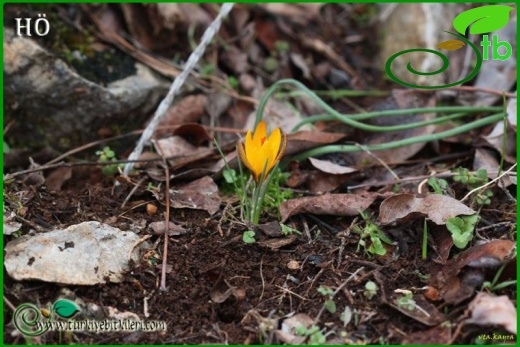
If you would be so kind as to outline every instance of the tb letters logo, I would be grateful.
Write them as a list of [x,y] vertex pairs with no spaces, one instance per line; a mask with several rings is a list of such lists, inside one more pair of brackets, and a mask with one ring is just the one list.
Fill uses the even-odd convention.
[[[467,44],[475,53],[477,60],[474,68],[469,75],[458,81],[444,85],[434,86],[424,86],[411,84],[401,80],[392,72],[391,65],[395,59],[404,54],[414,52],[425,52],[434,54],[442,58],[443,64],[441,68],[432,72],[422,72],[415,70],[409,62],[406,69],[413,74],[426,76],[439,74],[445,71],[449,65],[449,61],[446,55],[434,50],[422,48],[411,49],[401,51],[391,56],[386,62],[385,69],[389,77],[394,81],[402,85],[414,88],[427,89],[437,89],[450,87],[461,84],[470,80],[478,73],[482,65],[483,60],[488,60],[490,56],[489,51],[491,47],[491,58],[494,60],[508,60],[513,54],[511,44],[505,41],[499,41],[498,35],[492,35],[491,40],[487,34],[506,26],[509,21],[509,12],[515,8],[503,5],[490,5],[476,8],[462,12],[453,21],[453,26],[459,34],[447,31],[445,32],[455,37],[455,39],[445,41],[437,45],[437,48],[448,50],[456,50],[462,48]],[[470,34],[485,34],[480,45],[483,49],[482,55],[478,47],[464,37],[468,28]]]

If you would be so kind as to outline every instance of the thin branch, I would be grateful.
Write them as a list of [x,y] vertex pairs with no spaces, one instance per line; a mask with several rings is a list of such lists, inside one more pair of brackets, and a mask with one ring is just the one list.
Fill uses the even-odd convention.
[[[166,97],[162,100],[151,121],[146,128],[133,151],[128,158],[130,160],[134,160],[138,158],[142,152],[145,144],[150,140],[158,125],[168,109],[173,103],[174,98],[195,66],[203,55],[206,48],[219,29],[223,19],[229,13],[233,7],[234,3],[224,3],[220,9],[219,13],[215,19],[207,29],[204,34],[198,47],[191,54],[183,70],[179,76],[175,78]],[[125,165],[123,175],[127,176],[133,167],[133,163],[130,162]]]
[[164,156],[161,146],[157,143],[155,143],[158,151],[163,161],[163,165],[165,170],[166,180],[165,204],[166,208],[165,215],[165,227],[164,238],[163,257],[161,276],[160,291],[167,291],[166,282],[166,273],[168,253],[168,247],[170,224],[170,177],[169,166],[167,161]]
[[517,164],[515,163],[513,166],[506,171],[502,173],[502,174],[491,181],[487,183],[472,190],[465,195],[460,201],[461,202],[465,200],[474,193],[488,186],[493,184],[500,179],[511,172],[515,167],[516,169]]

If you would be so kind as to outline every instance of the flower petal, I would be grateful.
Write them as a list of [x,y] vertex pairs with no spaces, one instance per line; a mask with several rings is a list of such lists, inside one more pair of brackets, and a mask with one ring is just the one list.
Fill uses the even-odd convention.
[[262,144],[262,140],[267,137],[267,130],[265,121],[261,120],[263,121],[260,121],[255,129],[253,136],[253,141],[256,146],[260,147]]
[[256,158],[257,158],[260,147],[260,146],[256,145],[254,141],[254,138],[250,130],[248,132],[245,139],[245,152],[247,160],[249,164],[248,168],[252,171],[256,172],[255,167]]
[[285,152],[287,144],[287,137],[285,133],[281,132],[281,141],[275,161],[276,162],[280,161]]
[[269,158],[270,162],[270,167],[272,168],[276,164],[277,158],[280,148],[282,135],[281,134],[281,130],[277,127],[270,135],[268,140],[270,148]]
[[238,153],[240,158],[244,164],[252,173],[255,180],[256,181],[258,182],[259,177],[256,176],[254,168],[251,164],[247,157],[246,152],[244,148],[244,146],[240,141],[237,143],[237,147]]

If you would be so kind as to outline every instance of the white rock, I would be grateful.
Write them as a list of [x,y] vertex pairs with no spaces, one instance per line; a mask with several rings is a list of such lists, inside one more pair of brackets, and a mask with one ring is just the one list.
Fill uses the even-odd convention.
[[122,282],[123,274],[128,268],[129,259],[139,261],[139,251],[143,244],[136,247],[139,243],[139,236],[132,232],[126,232],[114,227],[94,221],[89,221],[60,230],[56,230],[31,236],[24,236],[5,244],[5,267],[9,275],[16,280],[38,280],[56,283],[76,285],[92,285],[106,282],[107,278],[111,282]]

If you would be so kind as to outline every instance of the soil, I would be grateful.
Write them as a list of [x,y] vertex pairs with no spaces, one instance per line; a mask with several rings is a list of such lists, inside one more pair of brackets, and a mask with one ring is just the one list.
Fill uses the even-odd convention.
[[[363,295],[367,281],[373,281],[388,294],[399,288],[423,288],[427,281],[424,277],[435,273],[436,265],[431,259],[421,260],[420,226],[412,224],[409,228],[407,252],[392,256],[391,249],[385,257],[370,258],[357,249],[358,235],[340,236],[352,222],[352,217],[293,218],[294,226],[303,231],[302,219],[311,227],[311,239],[299,234],[292,244],[276,249],[263,247],[258,243],[247,245],[240,240],[245,227],[221,219],[221,212],[211,217],[206,212],[186,209],[172,209],[171,219],[187,227],[187,234],[169,237],[168,259],[169,269],[166,279],[167,291],[160,291],[159,286],[161,269],[160,260],[153,261],[143,258],[141,264],[133,264],[124,283],[109,283],[93,286],[62,286],[50,283],[13,281],[4,271],[4,294],[16,306],[25,302],[38,302],[44,307],[62,297],[101,307],[105,313],[110,307],[135,313],[143,319],[166,322],[168,331],[151,333],[144,332],[99,334],[83,332],[61,335],[57,332],[50,332],[33,340],[43,344],[255,344],[280,342],[262,326],[265,318],[281,318],[292,313],[303,313],[316,318],[326,299],[318,290],[320,286],[337,288],[357,270],[357,275],[334,299],[337,309],[336,313],[323,312],[321,321],[333,337],[346,330],[350,343],[381,343],[400,344],[407,335],[425,330],[425,326],[405,316],[382,302],[383,295],[379,293],[370,300]],[[124,185],[114,192],[112,181],[104,179],[98,168],[87,168],[83,179],[67,183],[60,193],[13,183],[6,186],[6,194],[33,191],[33,197],[26,205],[28,223],[45,228],[58,223],[64,226],[96,219],[127,231],[131,221],[144,220],[148,223],[162,220],[165,207],[159,204],[150,193],[138,191],[125,208],[120,207],[132,187]],[[486,331],[491,334],[497,330],[470,327],[453,342],[463,344],[472,343],[476,336]],[[4,342],[8,344],[23,344],[32,341],[24,339],[9,323],[4,328]],[[450,321],[457,321],[466,305],[449,306],[445,311]],[[355,314],[356,324],[343,325],[341,314],[347,305]],[[155,250],[160,258],[163,248],[163,236],[153,235],[149,241],[156,244]],[[228,285],[235,288],[234,294],[219,304],[213,300],[228,289]],[[143,204],[146,200],[159,206],[157,213],[150,217]],[[4,304],[4,322],[11,322],[13,312]],[[486,212],[494,218],[501,218],[498,210]],[[223,236],[219,234],[219,222],[222,226]],[[508,293],[512,298],[517,294],[514,290]]]

